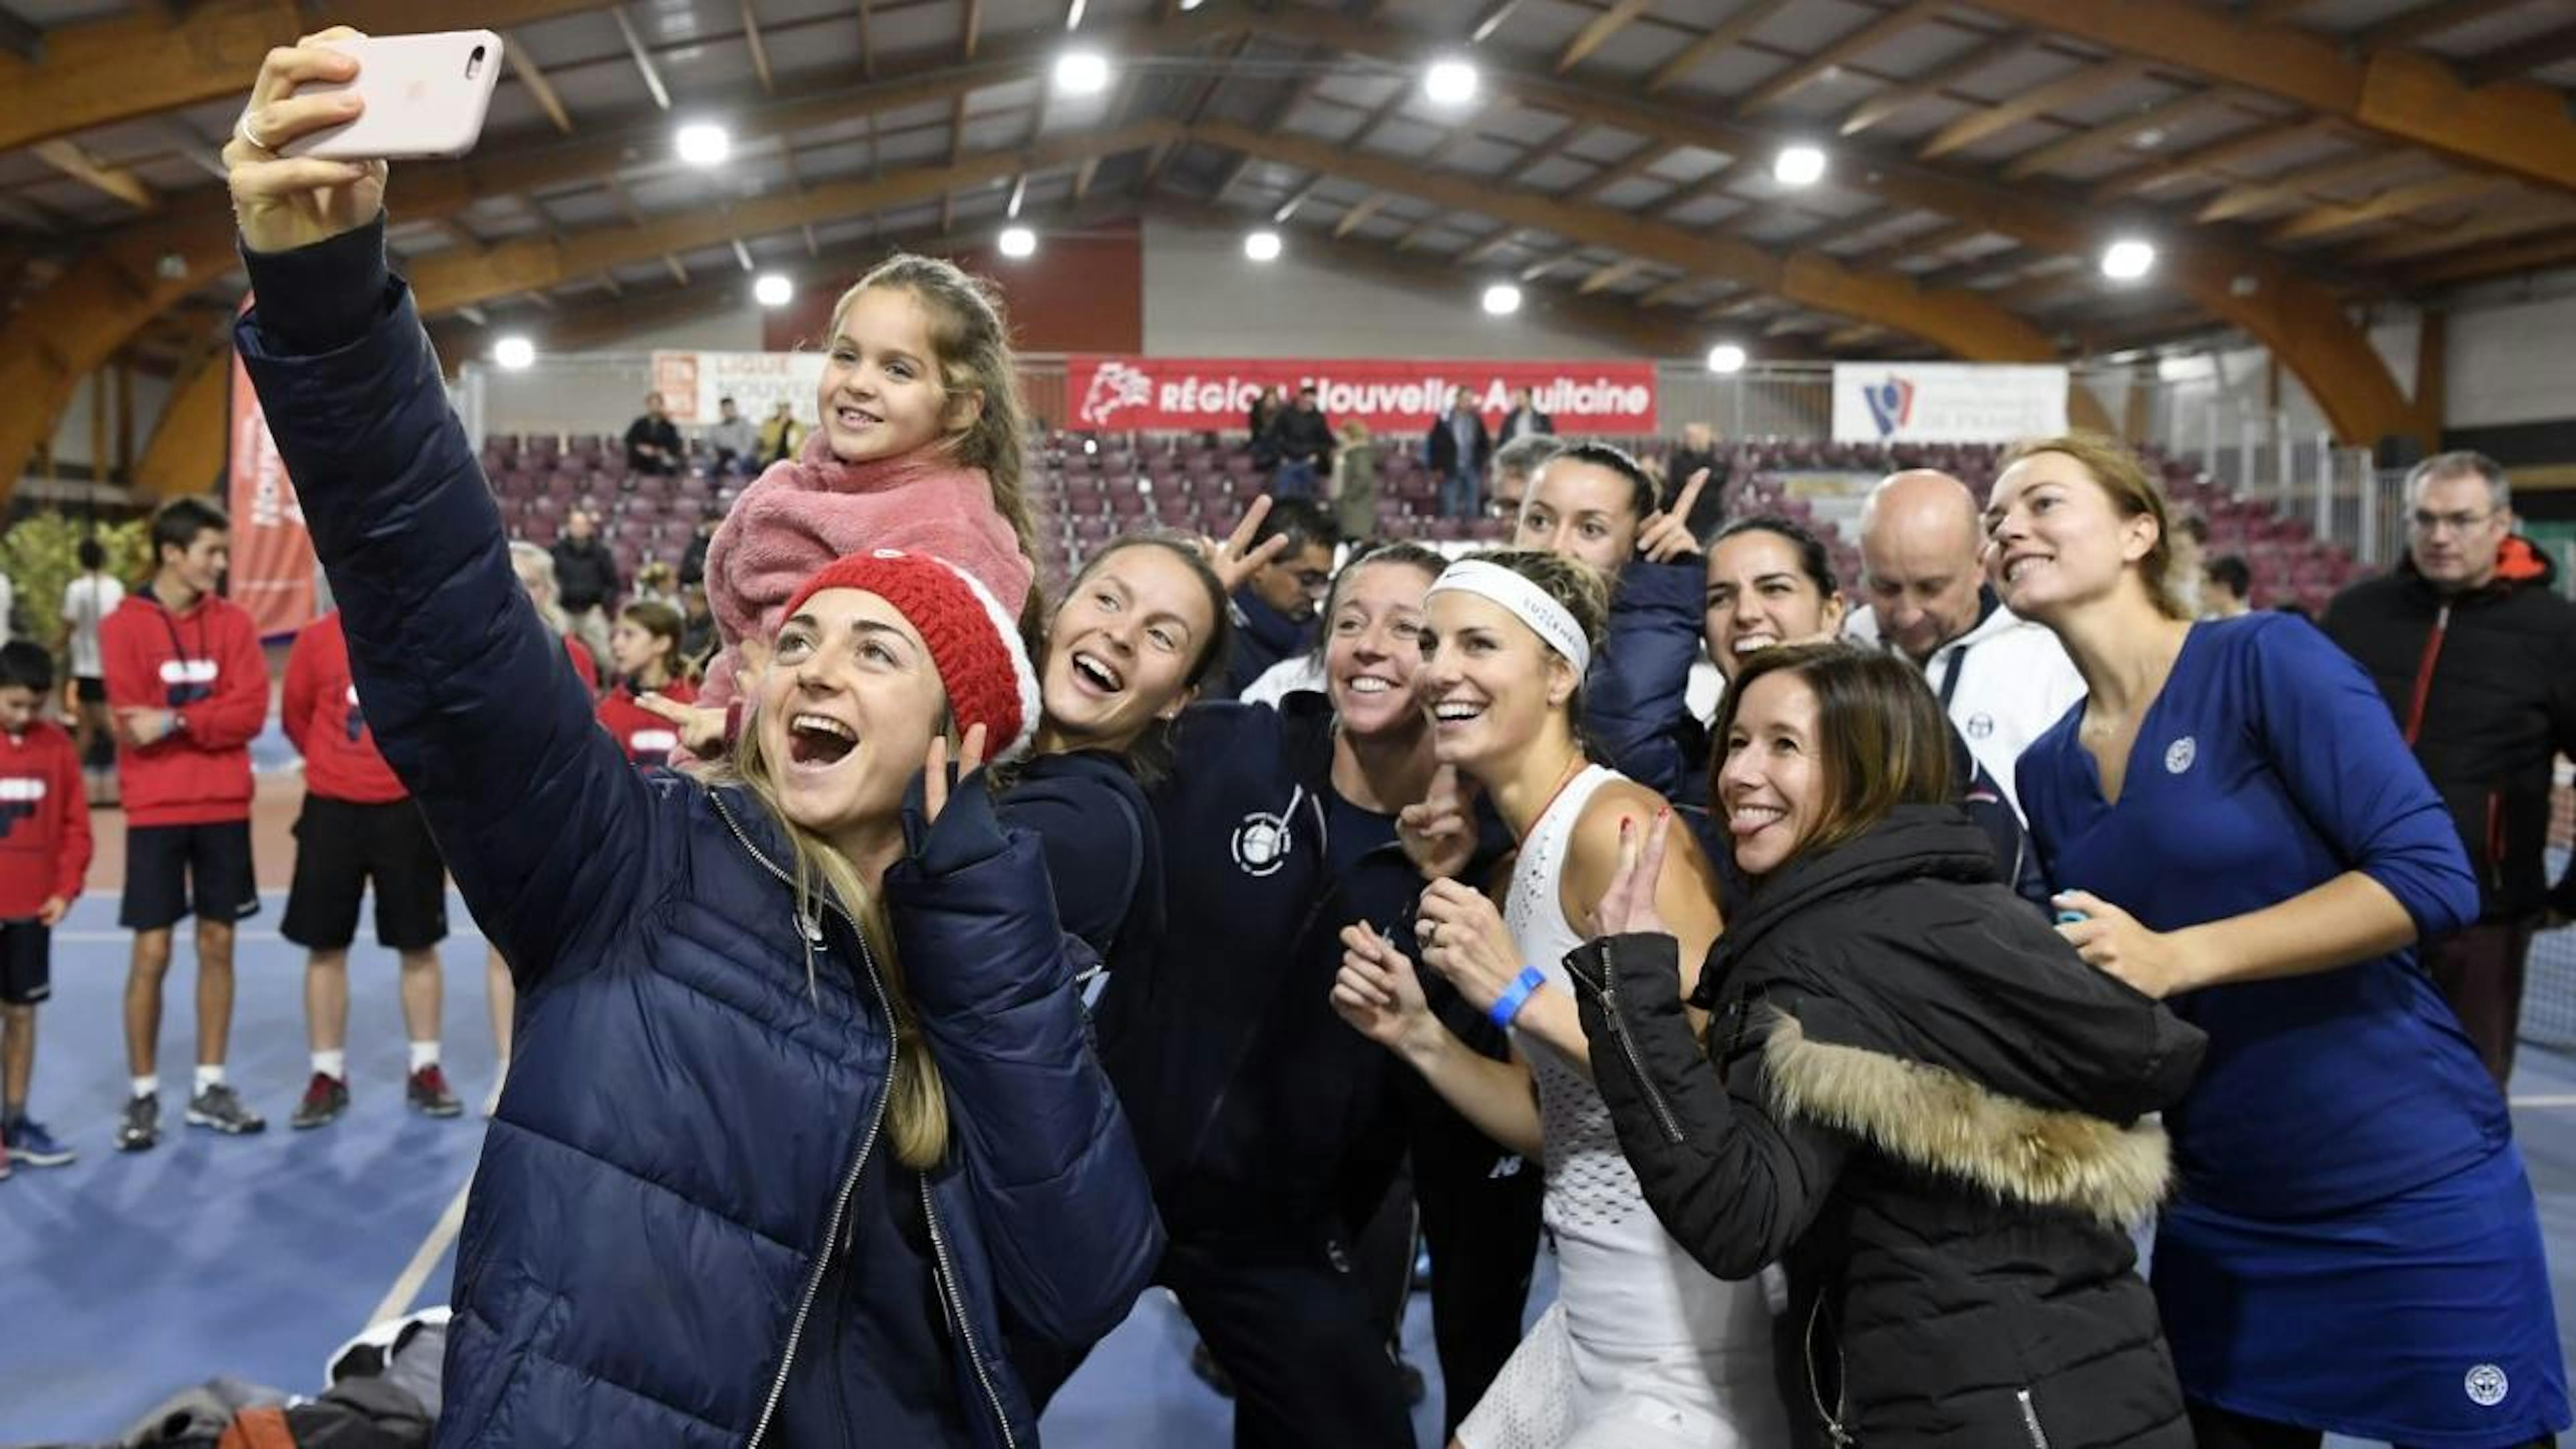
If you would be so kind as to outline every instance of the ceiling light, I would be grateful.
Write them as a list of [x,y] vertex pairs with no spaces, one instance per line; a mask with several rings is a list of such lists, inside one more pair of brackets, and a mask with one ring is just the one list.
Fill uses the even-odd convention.
[[1054,83],[1059,92],[1068,95],[1086,95],[1098,93],[1106,88],[1109,80],[1109,64],[1103,55],[1091,50],[1068,51],[1057,59],[1054,70]]
[[1273,231],[1263,230],[1250,233],[1244,239],[1244,251],[1247,258],[1257,262],[1268,262],[1274,260],[1281,254],[1282,244],[1279,235]]
[[1776,156],[1773,167],[1775,180],[1786,186],[1801,187],[1812,185],[1822,178],[1827,168],[1827,158],[1822,148],[1805,144],[1795,144],[1783,148]]
[[1473,99],[1479,87],[1479,73],[1472,64],[1462,60],[1444,59],[1430,64],[1424,73],[1423,86],[1426,97],[1436,104],[1447,106],[1463,105]]
[[1032,229],[1021,226],[1010,226],[1000,232],[997,241],[998,249],[1003,256],[1015,259],[1027,258],[1033,254],[1037,246],[1037,237]]
[[2154,267],[2157,251],[2150,242],[2134,238],[2123,238],[2113,242],[2103,251],[2099,265],[2103,275],[2111,280],[2130,281],[2143,277]]
[[1179,9],[1185,12],[1193,11],[1200,7],[1204,0],[1179,0]]
[[793,298],[795,289],[792,280],[784,274],[769,273],[761,276],[756,281],[754,291],[755,298],[761,306],[772,308],[784,306]]
[[1706,359],[1706,365],[1709,371],[1720,374],[1731,374],[1741,372],[1748,362],[1748,354],[1743,346],[1733,343],[1721,343],[1711,348]]
[[1523,298],[1521,290],[1516,286],[1506,283],[1487,286],[1482,295],[1482,308],[1488,315],[1501,316],[1513,314],[1521,308]]
[[677,154],[682,161],[697,167],[712,167],[722,164],[730,155],[730,135],[723,127],[709,123],[693,123],[680,127],[675,137]]
[[535,347],[528,337],[512,335],[498,339],[493,349],[493,360],[504,369],[523,370],[532,365],[535,359]]

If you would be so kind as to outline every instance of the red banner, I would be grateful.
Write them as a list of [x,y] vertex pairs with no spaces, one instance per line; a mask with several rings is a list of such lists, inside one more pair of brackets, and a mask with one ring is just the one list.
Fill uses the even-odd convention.
[[1265,386],[1276,386],[1288,400],[1309,383],[1318,388],[1318,407],[1335,426],[1357,419],[1376,432],[1401,435],[1425,430],[1447,410],[1454,388],[1468,387],[1489,427],[1499,426],[1514,388],[1527,388],[1559,433],[1645,434],[1656,431],[1657,372],[1646,362],[1493,362],[1471,361],[1209,359],[1076,355],[1067,359],[1065,427],[1076,430],[1242,431],[1254,401]]
[[286,474],[244,366],[236,355],[232,367],[228,508],[232,520],[229,597],[250,612],[261,638],[295,633],[316,616],[316,560],[300,503]]

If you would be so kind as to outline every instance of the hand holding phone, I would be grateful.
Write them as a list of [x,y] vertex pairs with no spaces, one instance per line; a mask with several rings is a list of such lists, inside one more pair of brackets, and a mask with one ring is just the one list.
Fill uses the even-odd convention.
[[352,29],[336,27],[270,52],[264,59],[246,107],[223,151],[241,239],[254,252],[280,252],[315,243],[369,224],[381,210],[388,168],[382,160],[354,162],[306,156],[286,157],[276,150],[314,132],[344,125],[363,112],[363,100],[343,87],[328,93],[298,94],[307,83],[348,82],[358,74],[358,62],[331,46],[364,37]]
[[296,99],[351,93],[362,102],[357,114],[342,123],[305,133],[276,145],[278,155],[361,161],[457,157],[469,152],[478,140],[503,61],[503,43],[496,33],[488,29],[377,37],[349,33],[326,44],[357,63],[353,77],[319,78],[297,86]]

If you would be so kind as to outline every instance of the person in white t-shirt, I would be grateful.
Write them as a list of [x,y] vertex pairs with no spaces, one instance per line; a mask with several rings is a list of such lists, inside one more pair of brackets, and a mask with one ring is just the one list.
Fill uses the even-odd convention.
[[61,608],[64,638],[76,698],[75,740],[92,804],[114,804],[117,799],[113,749],[100,640],[100,623],[123,602],[126,592],[122,583],[106,571],[106,552],[95,537],[82,539],[76,552],[82,572],[66,585]]
[[1985,536],[1975,497],[1961,480],[1932,469],[1898,471],[1880,482],[1869,497],[1860,522],[1864,606],[1845,620],[1845,637],[1889,647],[1921,668],[1972,753],[2019,815],[2024,813],[2015,793],[2015,762],[2028,744],[2055,724],[2086,689],[2056,636],[2006,610],[1985,582],[1980,560]]

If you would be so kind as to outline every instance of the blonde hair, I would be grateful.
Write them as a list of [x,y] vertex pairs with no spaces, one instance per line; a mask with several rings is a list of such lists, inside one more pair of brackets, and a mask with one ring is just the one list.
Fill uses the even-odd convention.
[[568,635],[571,627],[559,604],[559,588],[555,566],[551,554],[541,546],[524,540],[515,540],[508,545],[514,571],[524,579],[532,575],[542,587],[544,598],[532,600],[541,617],[557,636]]
[[1003,303],[998,288],[941,259],[900,252],[871,269],[836,302],[831,331],[837,336],[850,306],[864,291],[883,286],[909,293],[930,316],[933,347],[945,390],[951,401],[970,394],[980,396],[981,408],[974,422],[942,439],[942,444],[960,464],[985,471],[996,511],[1010,524],[1024,557],[1036,559],[1035,531],[1024,483],[1026,406],[1022,396]]
[[[848,856],[818,834],[792,821],[781,807],[776,762],[767,757],[757,728],[747,718],[734,749],[714,778],[740,784],[752,793],[786,832],[795,857],[793,887],[799,913],[819,921],[827,905],[853,921],[883,983],[893,1042],[893,1073],[887,1087],[886,1127],[898,1160],[917,1171],[935,1166],[945,1154],[950,1130],[943,1084],[910,1000],[882,901],[871,891]],[[809,994],[817,990],[810,950],[808,956]]]
[[2175,532],[2168,504],[2159,486],[2145,471],[2133,449],[2100,433],[2076,432],[2060,436],[2017,443],[1998,460],[1997,475],[2014,464],[2043,453],[2063,454],[2078,463],[2102,490],[2123,520],[2147,515],[2155,524],[2157,536],[2149,552],[2136,566],[2150,603],[2167,618],[2182,620],[2192,618],[2175,589],[2173,537]]
[[[1467,558],[1500,566],[1530,581],[1567,610],[1596,658],[1603,646],[1610,600],[1610,583],[1604,575],[1586,563],[1543,550],[1506,548],[1476,551]],[[1584,726],[1586,679],[1578,675],[1574,690],[1563,706],[1577,745],[1588,758],[1603,758]]]

